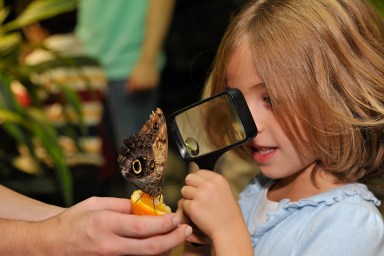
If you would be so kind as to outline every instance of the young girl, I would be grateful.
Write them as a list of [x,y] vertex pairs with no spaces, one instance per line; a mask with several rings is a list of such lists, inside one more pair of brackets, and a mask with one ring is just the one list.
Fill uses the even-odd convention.
[[[260,168],[262,175],[253,179],[240,196],[238,205],[225,179],[219,174],[204,169],[186,176],[186,184],[182,191],[183,199],[179,202],[180,210],[209,238],[216,255],[271,255],[275,256],[298,255],[350,255],[384,255],[384,226],[382,217],[377,208],[380,202],[361,181],[381,175],[384,167],[384,23],[366,0],[260,0],[250,2],[234,19],[227,31],[218,52],[206,90],[208,96],[229,88],[238,88],[244,94],[258,129],[258,134],[245,148]],[[190,242],[207,242],[202,237],[195,236]]]

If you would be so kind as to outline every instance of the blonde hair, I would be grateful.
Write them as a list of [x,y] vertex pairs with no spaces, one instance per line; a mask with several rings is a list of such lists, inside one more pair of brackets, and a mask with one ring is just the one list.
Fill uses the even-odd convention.
[[234,48],[241,42],[250,47],[254,61],[255,71],[264,82],[272,102],[274,114],[277,116],[297,150],[311,150],[318,158],[317,166],[336,175],[341,181],[352,182],[367,176],[383,173],[384,163],[384,25],[379,15],[365,0],[259,0],[248,3],[234,19],[225,34],[219,49],[205,89],[205,95],[212,95],[225,89],[225,80],[226,68]]

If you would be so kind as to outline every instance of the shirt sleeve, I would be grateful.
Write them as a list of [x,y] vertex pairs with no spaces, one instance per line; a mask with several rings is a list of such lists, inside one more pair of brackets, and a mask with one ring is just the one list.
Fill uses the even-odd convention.
[[384,228],[383,219],[379,212],[365,206],[358,206],[344,202],[340,202],[328,208],[319,218],[313,220],[312,224],[307,226],[307,231],[301,240],[301,245],[296,246],[297,252],[293,255],[328,256],[362,256],[371,256],[384,255]]

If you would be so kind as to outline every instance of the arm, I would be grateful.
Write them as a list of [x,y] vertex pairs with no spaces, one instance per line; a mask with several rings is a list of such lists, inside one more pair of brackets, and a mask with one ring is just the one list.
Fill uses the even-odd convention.
[[151,89],[155,87],[159,84],[160,76],[160,72],[157,66],[157,61],[167,34],[174,8],[175,0],[150,0],[149,2],[147,14],[147,20],[145,36],[140,56],[138,61],[129,79],[128,89],[131,91]]
[[168,214],[161,216],[135,216],[129,214],[131,205],[129,200],[114,198],[99,198],[93,197],[78,204],[47,220],[39,221],[0,220],[0,236],[2,240],[0,244],[0,255],[28,255],[32,253],[37,255],[153,255],[167,251],[182,243],[192,230],[186,225],[180,225],[174,214]]
[[64,208],[44,203],[25,196],[11,190],[5,187],[0,185],[0,218],[7,219],[34,221],[43,220],[49,218],[62,212]]
[[[253,250],[250,236],[238,204],[232,192],[228,183],[223,176],[211,171],[201,170],[195,173],[189,174],[186,178],[186,185],[182,189],[182,193],[183,199],[181,203],[183,211],[202,232],[210,238],[216,255],[253,255]],[[197,237],[192,235],[190,240]]]

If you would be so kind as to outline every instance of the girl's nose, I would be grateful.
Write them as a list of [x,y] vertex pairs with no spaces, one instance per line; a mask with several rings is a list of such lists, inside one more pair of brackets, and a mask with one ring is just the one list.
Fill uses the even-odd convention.
[[259,134],[263,132],[264,130],[264,126],[261,121],[254,117],[254,121],[256,125],[258,133]]
[[266,114],[265,110],[263,106],[264,103],[258,101],[254,99],[254,96],[252,97],[248,95],[245,95],[248,107],[250,111],[257,128],[259,134],[263,132],[265,127],[264,124],[264,119],[266,118]]
[[263,132],[264,128],[262,114],[263,113],[259,113],[261,112],[256,110],[258,109],[254,106],[249,106],[253,119],[257,128],[258,134]]

